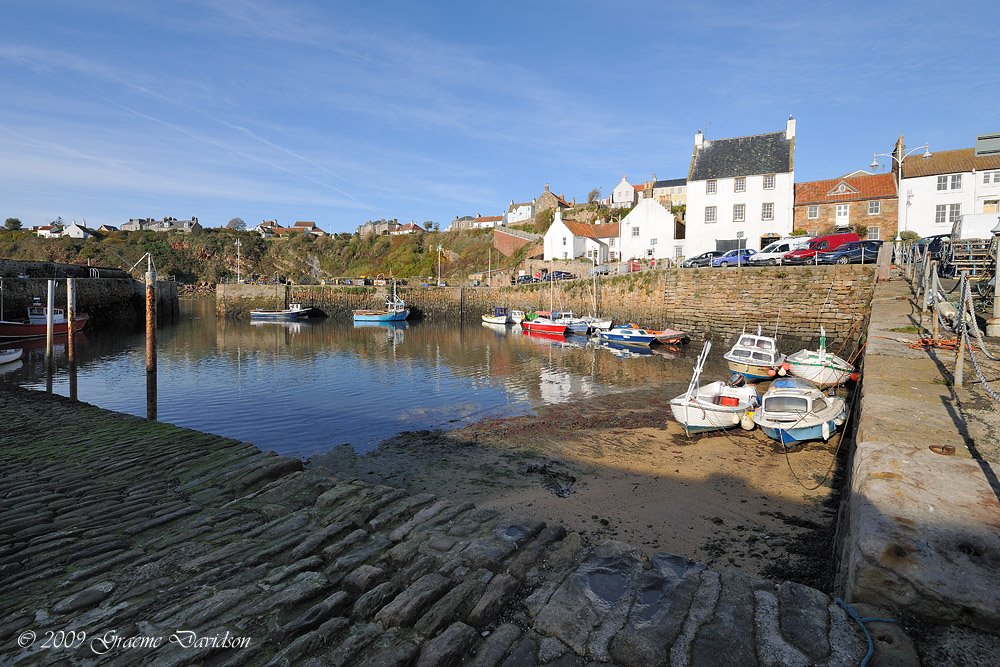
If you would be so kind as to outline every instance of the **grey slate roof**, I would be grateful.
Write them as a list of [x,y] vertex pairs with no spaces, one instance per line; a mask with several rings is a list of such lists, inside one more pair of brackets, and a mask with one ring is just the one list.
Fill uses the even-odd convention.
[[686,185],[687,179],[685,178],[678,178],[680,179],[659,180],[654,182],[653,187],[655,189],[666,187],[675,187],[682,186]]
[[726,139],[708,140],[694,155],[688,181],[703,180],[776,173],[789,173],[792,169],[792,153],[794,146],[794,139],[785,139],[785,132],[773,133]]

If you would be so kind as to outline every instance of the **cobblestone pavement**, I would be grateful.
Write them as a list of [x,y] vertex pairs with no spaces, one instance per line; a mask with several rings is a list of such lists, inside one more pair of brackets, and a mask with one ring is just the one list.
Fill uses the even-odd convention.
[[[54,396],[0,388],[0,655],[2,664],[219,665],[577,665],[603,663],[623,665],[857,665],[868,647],[859,627],[824,593],[793,583],[777,584],[731,572],[719,572],[666,553],[647,558],[628,544],[608,542],[586,549],[577,534],[532,520],[506,525],[491,512],[438,497],[332,477],[297,460],[261,452],[249,444],[109,412]],[[895,624],[873,623],[879,664],[914,664],[911,642]],[[862,606],[863,615],[881,615]]]

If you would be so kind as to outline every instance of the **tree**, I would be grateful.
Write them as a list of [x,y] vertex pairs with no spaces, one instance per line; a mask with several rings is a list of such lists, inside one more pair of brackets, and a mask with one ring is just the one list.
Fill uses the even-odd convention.
[[4,225],[5,229],[9,231],[13,231],[22,229],[22,222],[17,218],[10,217],[6,219]]
[[229,221],[226,226],[227,229],[238,231],[244,231],[246,228],[246,223],[240,217],[235,217]]
[[587,198],[588,203],[593,203],[599,200],[601,196],[601,190],[598,188],[594,188],[588,193]]
[[425,230],[429,231],[434,227],[435,223],[431,221],[425,221],[422,226],[426,229]]
[[440,224],[436,222],[434,222],[433,225],[433,230],[436,231],[440,231]]

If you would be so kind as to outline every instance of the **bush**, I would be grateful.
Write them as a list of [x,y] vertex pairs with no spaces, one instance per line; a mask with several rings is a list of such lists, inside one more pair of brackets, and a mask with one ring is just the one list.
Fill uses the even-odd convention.
[[899,235],[902,241],[907,243],[911,243],[919,239],[920,235],[913,231],[908,230],[900,233]]

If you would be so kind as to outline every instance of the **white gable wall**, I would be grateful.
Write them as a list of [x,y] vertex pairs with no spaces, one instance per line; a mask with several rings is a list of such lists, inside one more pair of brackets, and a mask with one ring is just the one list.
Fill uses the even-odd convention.
[[[686,256],[692,257],[707,251],[716,250],[716,240],[738,239],[741,231],[747,247],[760,250],[760,238],[765,235],[789,236],[793,229],[794,171],[774,174],[775,188],[764,190],[764,175],[747,175],[744,192],[735,192],[735,178],[716,179],[716,194],[707,194],[707,180],[689,181],[687,186],[686,231]],[[762,220],[763,203],[773,203],[774,219],[769,221]],[[735,204],[744,204],[745,222],[733,222]],[[715,206],[716,222],[706,223],[706,208]]]
[[642,198],[632,211],[620,221],[620,258],[624,260],[646,258],[674,258],[677,245],[685,245],[685,240],[675,240],[675,220],[673,214],[665,207],[654,199]]

